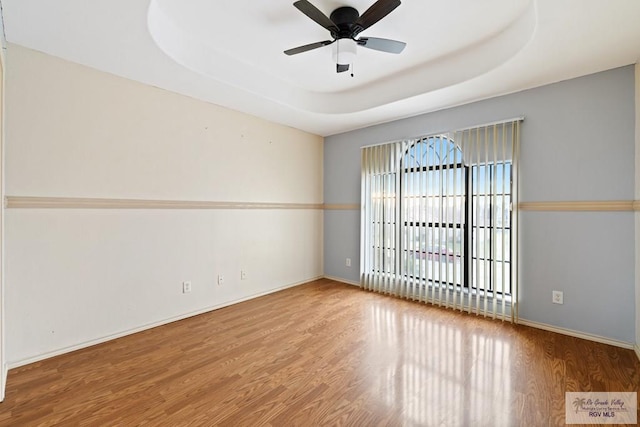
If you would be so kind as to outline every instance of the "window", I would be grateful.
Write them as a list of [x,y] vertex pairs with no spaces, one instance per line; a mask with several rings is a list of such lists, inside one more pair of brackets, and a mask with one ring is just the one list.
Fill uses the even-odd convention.
[[364,288],[467,310],[505,315],[507,310],[514,310],[517,270],[513,264],[515,243],[516,216],[511,211],[517,192],[517,177],[514,163],[519,127],[516,121],[365,148],[362,152],[362,284]]
[[511,296],[511,270],[510,266],[511,242],[511,162],[504,162],[492,165],[473,166],[471,171],[472,181],[472,199],[473,219],[471,240],[472,244],[471,268],[475,279],[472,285],[475,290],[481,290],[495,291],[498,296]]
[[467,233],[466,208],[466,198],[468,182],[467,167],[463,166],[461,151],[443,135],[421,139],[410,145],[402,159],[401,210],[403,214],[403,227],[402,234],[404,272],[409,278],[425,280],[428,284],[439,285],[455,285],[460,286],[464,284],[461,260],[464,249],[464,237]]

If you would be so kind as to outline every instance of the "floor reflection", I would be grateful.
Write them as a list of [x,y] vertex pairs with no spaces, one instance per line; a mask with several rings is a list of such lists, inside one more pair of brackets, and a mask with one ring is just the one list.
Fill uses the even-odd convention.
[[363,374],[374,378],[372,392],[389,411],[397,413],[409,425],[429,426],[434,425],[458,426],[467,425],[509,425],[512,401],[511,370],[512,357],[510,343],[478,328],[460,327],[445,323],[445,317],[428,315],[431,310],[423,315],[413,311],[401,312],[397,307],[389,308],[382,304],[371,305],[368,320],[372,331],[370,346],[362,365]]

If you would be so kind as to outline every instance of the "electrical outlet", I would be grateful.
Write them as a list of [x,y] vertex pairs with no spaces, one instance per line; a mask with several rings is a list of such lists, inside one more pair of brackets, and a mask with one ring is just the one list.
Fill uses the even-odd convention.
[[182,292],[185,293],[190,293],[192,288],[192,285],[190,281],[184,281],[182,284]]
[[247,275],[246,271],[242,270],[241,269],[240,276],[241,280],[245,280],[247,279]]
[[218,285],[222,285],[224,282],[224,276],[222,275],[218,275],[217,280]]
[[556,290],[552,291],[552,302],[556,304],[563,304],[563,292],[561,291],[554,291]]
[[351,267],[351,260],[350,258],[346,258],[346,259],[345,263],[347,267]]

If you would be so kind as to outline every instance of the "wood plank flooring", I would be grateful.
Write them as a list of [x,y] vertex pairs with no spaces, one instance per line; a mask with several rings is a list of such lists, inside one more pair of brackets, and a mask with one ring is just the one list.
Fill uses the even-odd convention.
[[521,326],[515,326],[373,293],[327,280],[318,281],[9,371],[6,399],[0,406],[0,426],[261,426],[303,426],[328,425],[383,426],[564,426],[566,391],[638,391],[640,387],[640,362],[632,351]]

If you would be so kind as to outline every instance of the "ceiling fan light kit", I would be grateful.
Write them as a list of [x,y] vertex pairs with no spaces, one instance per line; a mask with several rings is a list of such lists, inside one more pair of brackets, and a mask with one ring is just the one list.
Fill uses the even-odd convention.
[[334,10],[328,17],[307,0],[299,0],[294,3],[295,7],[315,22],[329,31],[332,39],[301,46],[284,51],[288,55],[294,55],[335,43],[333,53],[337,73],[348,71],[356,55],[358,46],[389,53],[399,54],[407,44],[401,41],[369,37],[355,38],[362,32],[389,14],[401,4],[400,0],[378,0],[361,15],[356,9],[346,6]]
[[347,70],[349,65],[353,64],[356,54],[357,43],[353,40],[348,38],[344,38],[342,39],[338,39],[334,45],[333,56],[334,61],[338,67],[343,66],[347,66]]

